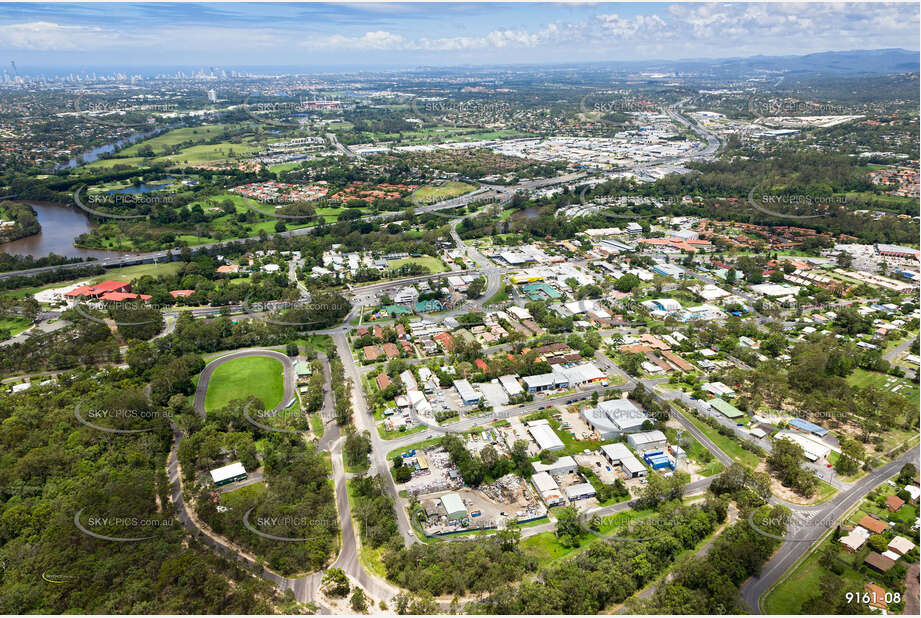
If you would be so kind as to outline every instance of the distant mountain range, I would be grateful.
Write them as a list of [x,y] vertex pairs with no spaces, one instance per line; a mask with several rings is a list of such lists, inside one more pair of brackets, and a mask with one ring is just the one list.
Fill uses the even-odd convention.
[[921,59],[919,52],[895,48],[891,49],[840,51],[831,51],[798,56],[757,56],[735,59],[711,60],[709,64],[715,69],[725,71],[750,72],[755,71],[778,71],[786,73],[832,73],[844,75],[871,74],[885,74],[918,72]]
[[[666,60],[606,61],[551,64],[497,64],[423,65],[405,66],[368,63],[360,65],[263,65],[223,67],[229,71],[233,70],[261,74],[287,74],[346,73],[355,72],[462,73],[498,71],[526,72],[535,69],[554,71],[577,69],[612,71],[623,74],[646,72],[669,74],[690,73],[724,79],[739,79],[756,75],[773,74],[789,76],[824,75],[852,76],[865,75],[886,75],[919,72],[921,53],[899,48],[872,50],[832,51],[796,56],[768,56],[760,55],[742,58],[710,58]],[[75,70],[79,72],[135,72],[147,76],[155,74],[174,74],[178,69],[192,76],[203,67],[169,65],[128,68],[116,66],[86,66],[67,68],[58,65],[54,67],[35,67],[25,73],[59,75]]]

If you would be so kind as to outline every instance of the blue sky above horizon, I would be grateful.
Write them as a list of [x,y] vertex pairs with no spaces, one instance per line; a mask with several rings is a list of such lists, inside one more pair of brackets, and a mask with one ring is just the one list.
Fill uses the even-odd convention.
[[21,3],[0,5],[0,60],[15,60],[24,72],[31,66],[138,68],[149,66],[219,66],[227,68],[254,66],[395,66],[580,62],[739,57],[758,55],[794,55],[833,50],[919,48],[919,3],[885,4],[801,4],[661,3],[537,4],[389,3],[385,4],[177,3],[114,4],[106,3]]

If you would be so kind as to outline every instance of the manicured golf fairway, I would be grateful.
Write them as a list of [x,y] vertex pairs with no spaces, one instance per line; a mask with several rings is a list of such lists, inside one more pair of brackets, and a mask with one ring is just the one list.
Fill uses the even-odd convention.
[[283,366],[279,360],[263,357],[247,357],[229,361],[216,368],[210,379],[205,398],[205,410],[209,411],[225,407],[230,401],[255,396],[261,400],[266,410],[270,410],[280,404],[283,396],[284,388]]

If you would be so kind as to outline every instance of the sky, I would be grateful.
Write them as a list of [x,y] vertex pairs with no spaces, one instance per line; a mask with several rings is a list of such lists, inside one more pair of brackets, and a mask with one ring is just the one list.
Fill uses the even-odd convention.
[[14,60],[24,73],[33,67],[137,69],[156,66],[216,66],[228,69],[258,66],[407,66],[553,63],[741,57],[757,55],[795,55],[826,51],[892,48],[919,49],[919,3],[894,4],[666,3],[646,4],[624,3],[533,4],[527,3],[258,3],[32,3],[0,4],[0,65]]

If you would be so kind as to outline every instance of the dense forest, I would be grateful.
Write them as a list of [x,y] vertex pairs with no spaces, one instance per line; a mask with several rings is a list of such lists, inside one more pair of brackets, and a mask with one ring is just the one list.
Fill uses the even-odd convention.
[[[21,394],[0,396],[0,562],[0,612],[11,614],[76,612],[104,614],[197,613],[241,614],[291,611],[269,584],[206,549],[188,535],[172,506],[165,468],[171,433],[164,416],[144,400],[141,380],[130,370],[95,371],[87,369],[56,377],[56,386],[34,386]],[[112,434],[79,423],[74,410],[80,402],[84,418],[93,410],[137,409],[138,415],[93,419],[97,425],[151,429],[137,434]],[[82,527],[110,537],[152,537],[138,542],[115,542],[92,537],[77,528],[74,519],[79,512]]]

